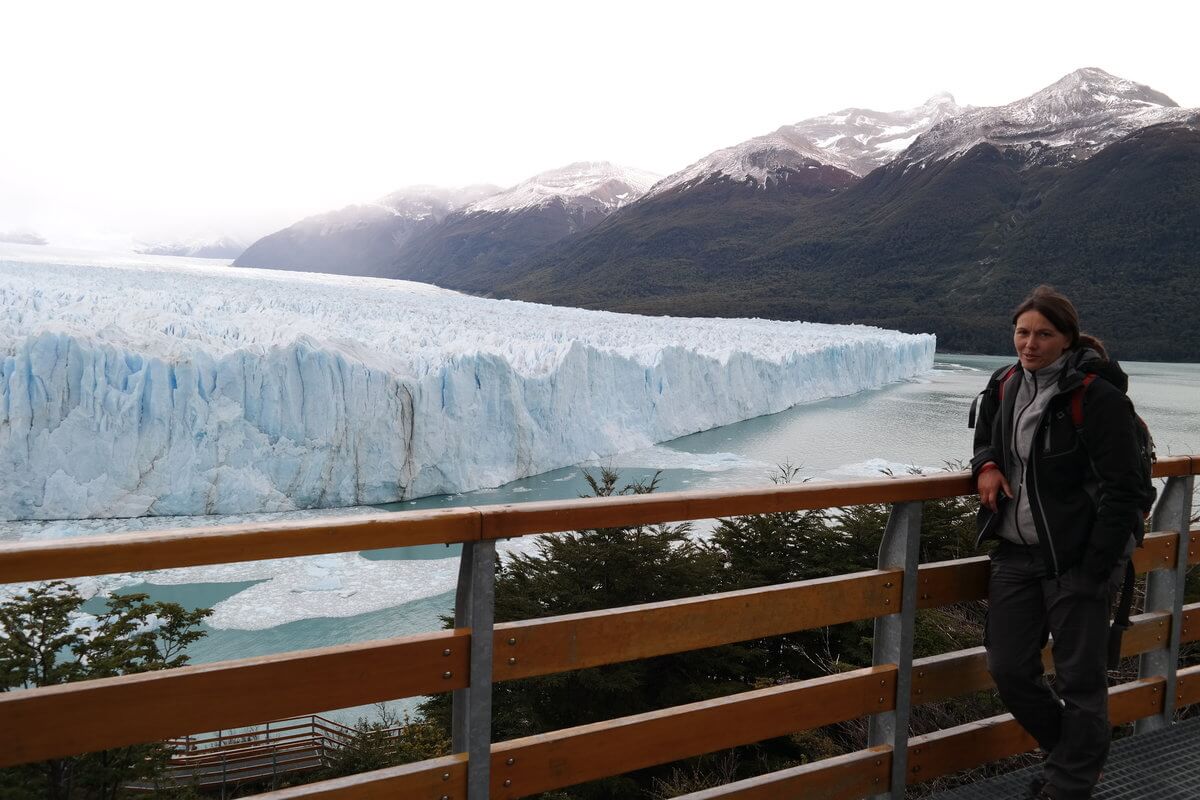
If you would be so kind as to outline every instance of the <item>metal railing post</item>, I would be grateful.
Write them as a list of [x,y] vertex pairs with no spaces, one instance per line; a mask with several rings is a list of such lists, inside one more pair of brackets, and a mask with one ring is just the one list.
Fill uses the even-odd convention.
[[471,629],[469,687],[453,691],[452,720],[452,752],[468,754],[467,800],[487,800],[490,789],[490,759],[492,704],[492,675],[495,568],[495,542],[490,540],[463,543],[455,605],[455,627]]
[[878,562],[879,569],[903,569],[901,600],[897,613],[875,619],[872,661],[874,665],[897,664],[895,710],[874,714],[870,719],[868,746],[888,745],[892,746],[892,767],[889,791],[874,797],[903,799],[906,784],[914,638],[918,579],[919,545],[923,502],[893,503],[881,544]]
[[1170,611],[1172,615],[1166,646],[1141,655],[1139,663],[1139,678],[1164,676],[1165,682],[1162,714],[1140,719],[1135,723],[1135,733],[1144,733],[1160,729],[1172,723],[1175,707],[1185,587],[1188,561],[1191,507],[1194,484],[1194,475],[1169,478],[1152,516],[1152,530],[1179,531],[1176,568],[1172,570],[1154,570],[1147,575],[1145,611]]

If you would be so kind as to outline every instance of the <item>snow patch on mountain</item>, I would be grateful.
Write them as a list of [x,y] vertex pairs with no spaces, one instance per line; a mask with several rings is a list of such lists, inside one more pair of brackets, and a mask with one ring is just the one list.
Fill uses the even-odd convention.
[[849,108],[782,127],[773,132],[712,153],[655,185],[647,195],[654,196],[678,188],[686,188],[716,177],[723,177],[736,181],[752,180],[764,187],[783,171],[810,169],[826,165],[860,176],[891,160],[921,133],[963,110],[949,93],[940,93],[915,109],[890,112],[879,112],[867,109]]
[[430,219],[439,220],[448,214],[500,192],[502,187],[489,184],[480,184],[463,187],[448,188],[429,185],[419,185],[407,187],[388,194],[371,204],[390,211],[393,215],[416,221]]
[[920,136],[901,157],[907,162],[918,163],[943,159],[964,153],[982,143],[1025,151],[1030,160],[1039,163],[1063,163],[1087,158],[1104,147],[1136,130],[1155,124],[1174,122],[1185,123],[1196,117],[1196,110],[1181,109],[1171,98],[1145,85],[1116,77],[1098,68],[1084,68],[1071,73],[1041,91],[1003,106],[976,108],[942,122]]
[[607,213],[629,204],[640,197],[663,176],[643,170],[618,166],[606,161],[583,161],[541,173],[509,189],[473,203],[466,209],[466,213],[499,213],[539,207],[552,203],[561,203],[570,208]]

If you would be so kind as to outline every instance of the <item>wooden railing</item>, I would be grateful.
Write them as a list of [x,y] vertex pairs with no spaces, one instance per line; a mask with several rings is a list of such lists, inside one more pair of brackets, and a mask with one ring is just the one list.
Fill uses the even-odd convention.
[[[189,736],[164,742],[171,751],[161,783],[191,785],[200,788],[221,787],[224,797],[224,787],[248,782],[276,784],[280,779],[302,772],[309,772],[329,766],[332,757],[347,748],[353,749],[359,746],[359,731],[319,715],[313,715],[269,722],[262,727]],[[399,737],[403,730],[403,724],[371,731],[376,736]]]
[[[971,494],[970,478],[962,473],[833,484],[775,486],[758,490],[671,493],[378,515],[348,520],[122,535],[0,547],[0,583],[447,542],[463,543],[454,629],[7,693],[0,697],[0,729],[4,734],[0,767],[402,697],[454,691],[454,755],[262,795],[277,799],[297,797],[516,798],[854,718],[870,719],[867,749],[694,794],[687,798],[902,797],[905,786],[1033,748],[1034,742],[1007,715],[909,738],[911,707],[991,687],[981,647],[913,660],[913,628],[916,611],[985,597],[988,561],[982,557],[917,564],[922,501]],[[877,570],[763,588],[495,625],[492,620],[495,541],[529,534],[865,504],[892,503]],[[492,682],[640,659],[866,619],[876,620],[873,667],[503,742],[490,742]],[[1123,640],[1124,655],[1141,655],[1139,679],[1110,690],[1113,723],[1139,720],[1139,730],[1169,724],[1177,707],[1200,702],[1200,668],[1178,669],[1179,646],[1200,639],[1200,605],[1183,605],[1183,584],[1188,565],[1200,563],[1200,533],[1189,530],[1194,475],[1200,472],[1200,456],[1161,459],[1154,475],[1168,479],[1134,566],[1148,578],[1146,608]]]

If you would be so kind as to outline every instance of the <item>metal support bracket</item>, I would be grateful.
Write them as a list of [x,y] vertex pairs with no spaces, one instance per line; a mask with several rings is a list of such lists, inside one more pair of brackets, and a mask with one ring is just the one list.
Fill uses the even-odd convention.
[[898,613],[876,618],[874,628],[873,665],[896,664],[897,670],[895,710],[874,714],[870,719],[868,746],[888,745],[892,747],[892,772],[889,792],[879,794],[874,798],[903,798],[906,784],[909,725],[911,710],[912,669],[917,599],[920,532],[923,502],[906,502],[892,505],[880,549],[878,564],[879,569],[903,569],[901,600]]
[[1179,531],[1176,568],[1172,570],[1156,570],[1149,573],[1147,580],[1145,611],[1170,611],[1172,615],[1167,646],[1141,655],[1139,663],[1139,677],[1165,677],[1162,714],[1140,719],[1135,724],[1135,732],[1139,734],[1160,729],[1170,725],[1174,717],[1186,576],[1188,567],[1190,520],[1195,476],[1170,477],[1152,516],[1152,528],[1157,531],[1164,530]]
[[452,747],[455,754],[464,752],[468,754],[467,794],[468,800],[487,800],[490,789],[493,633],[494,627],[495,543],[491,540],[464,542],[461,556],[455,606],[455,627],[471,629],[469,687],[453,691],[452,710]]

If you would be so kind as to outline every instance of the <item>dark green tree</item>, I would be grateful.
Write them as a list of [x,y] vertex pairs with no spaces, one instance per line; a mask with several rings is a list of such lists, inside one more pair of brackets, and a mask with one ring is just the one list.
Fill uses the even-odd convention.
[[429,722],[411,720],[407,714],[399,716],[381,704],[374,720],[363,717],[358,719],[348,739],[339,747],[330,752],[326,768],[311,778],[305,778],[304,782],[334,778],[437,757],[449,752],[450,740],[442,729]]
[[[694,537],[691,524],[592,529],[538,537],[534,552],[498,561],[495,594],[496,622],[560,615],[707,594],[717,590],[724,563],[719,552]],[[504,740],[700,700],[743,690],[754,673],[747,649],[733,646],[617,664],[497,684],[494,689],[494,740]],[[625,798],[638,795],[649,780],[648,774],[613,778],[569,790],[570,798]],[[658,477],[622,485],[618,473],[603,468],[598,474],[584,473],[593,496],[643,495],[657,489]],[[450,705],[445,695],[424,703],[421,713],[449,729]]]
[[[151,602],[146,594],[113,595],[107,599],[105,608],[89,623],[81,612],[85,600],[73,586],[60,580],[31,587],[0,603],[0,691],[11,691],[180,666],[187,662],[186,647],[205,634],[198,626],[212,611],[208,609],[187,610],[175,603]],[[17,800],[45,798],[52,800],[117,800],[127,783],[156,781],[169,755],[163,746],[153,742],[0,770],[0,796]]]

